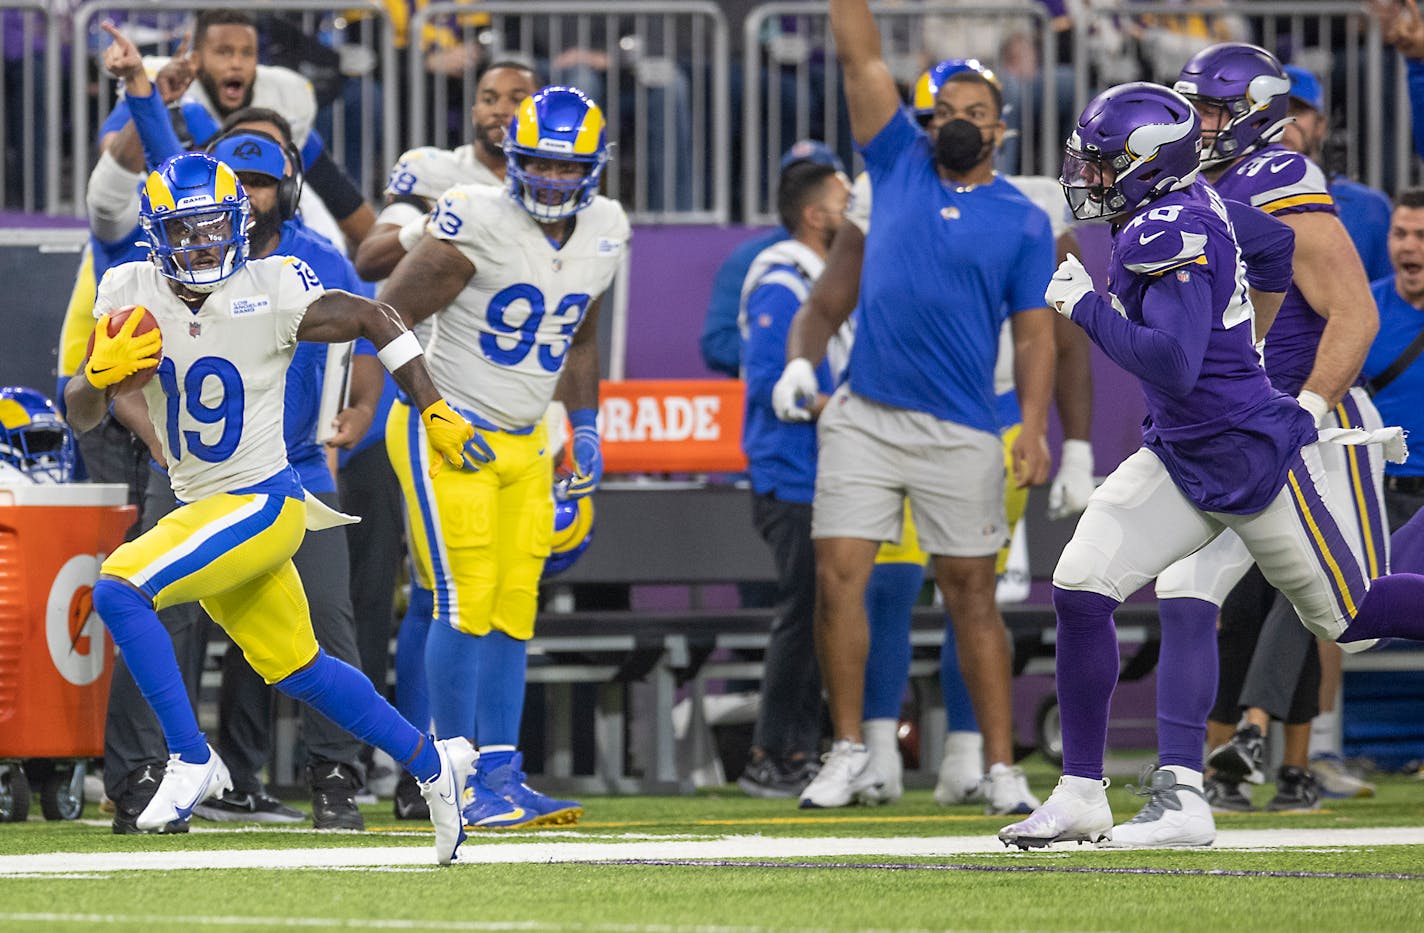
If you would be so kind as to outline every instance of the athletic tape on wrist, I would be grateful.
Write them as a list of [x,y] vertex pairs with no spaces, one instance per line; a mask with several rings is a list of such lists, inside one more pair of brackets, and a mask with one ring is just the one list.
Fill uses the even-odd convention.
[[404,331],[399,336],[382,347],[378,349],[377,355],[382,364],[388,371],[393,373],[412,359],[423,355],[423,350],[418,340],[412,332]]

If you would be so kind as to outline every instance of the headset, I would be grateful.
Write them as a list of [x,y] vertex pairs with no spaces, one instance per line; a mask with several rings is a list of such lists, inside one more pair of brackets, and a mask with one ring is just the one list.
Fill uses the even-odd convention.
[[278,179],[276,203],[281,219],[285,221],[295,218],[304,185],[303,163],[300,151],[291,141],[284,142],[264,130],[246,128],[240,125],[218,133],[208,140],[204,147],[204,151],[211,154],[223,140],[236,136],[249,135],[268,140],[282,148],[290,167],[290,174]]

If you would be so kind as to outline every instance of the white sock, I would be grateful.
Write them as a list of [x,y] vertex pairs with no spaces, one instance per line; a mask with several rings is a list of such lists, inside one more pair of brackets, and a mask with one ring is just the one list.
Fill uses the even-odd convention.
[[1336,744],[1338,733],[1339,715],[1337,710],[1322,711],[1312,720],[1309,741],[1309,756],[1313,758],[1321,755],[1338,754],[1339,750]]
[[1094,798],[1105,795],[1105,789],[1102,781],[1098,779],[1092,779],[1078,776],[1062,775],[1061,782],[1063,786],[1082,798]]
[[861,726],[864,743],[870,750],[873,756],[899,756],[898,735],[898,721],[889,718],[863,720]]
[[1162,769],[1172,773],[1178,784],[1193,788],[1198,791],[1203,791],[1203,773],[1183,766],[1170,765]]

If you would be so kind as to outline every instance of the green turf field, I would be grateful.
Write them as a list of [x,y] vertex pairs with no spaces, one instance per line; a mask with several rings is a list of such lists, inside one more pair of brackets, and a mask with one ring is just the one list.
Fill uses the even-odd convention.
[[[480,834],[465,845],[472,863],[441,869],[427,863],[428,829],[391,819],[388,804],[365,808],[370,832],[357,834],[196,823],[186,837],[117,837],[92,805],[80,823],[0,824],[0,930],[159,929],[612,930],[636,933],[683,929],[710,931],[840,929],[1004,931],[1424,931],[1424,780],[1384,777],[1375,799],[1326,802],[1319,813],[1251,814],[1218,817],[1219,845],[1204,851],[1121,852],[1071,846],[1033,853],[1005,852],[991,837],[1008,820],[981,816],[972,807],[939,808],[925,791],[912,791],[895,807],[799,812],[791,801],[750,800],[731,788],[683,798],[589,798],[584,822],[572,829]],[[1120,817],[1136,811],[1136,799],[1114,786],[1110,797]],[[1051,782],[1044,770],[1033,775],[1036,788]]]

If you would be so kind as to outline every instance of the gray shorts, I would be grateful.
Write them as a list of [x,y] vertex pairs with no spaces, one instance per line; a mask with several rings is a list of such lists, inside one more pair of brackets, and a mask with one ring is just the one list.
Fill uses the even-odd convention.
[[812,538],[846,537],[898,543],[901,533],[904,501],[908,498],[921,549],[932,555],[975,557],[993,555],[1007,543],[1008,531],[1004,503],[1005,468],[1001,436],[939,419],[927,413],[886,406],[857,395],[842,384],[821,414],[818,424],[819,455],[816,480],[812,530]]

